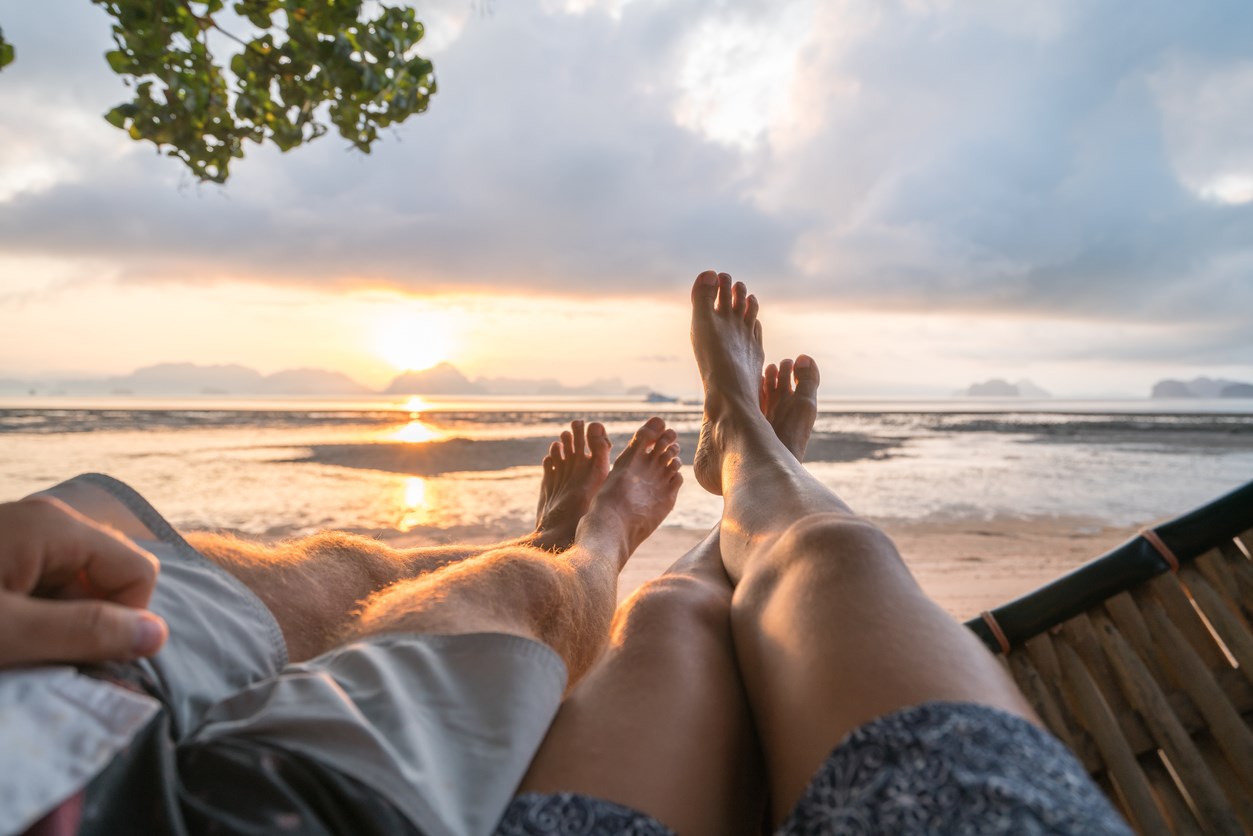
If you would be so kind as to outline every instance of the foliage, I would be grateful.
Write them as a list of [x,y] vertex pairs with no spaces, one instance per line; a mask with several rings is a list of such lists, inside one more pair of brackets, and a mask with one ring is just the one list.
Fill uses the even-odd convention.
[[7,43],[4,39],[2,29],[0,29],[0,69],[13,61],[15,56],[15,51],[11,44]]
[[[225,10],[225,0],[91,0],[112,18],[115,49],[105,54],[109,66],[135,88],[135,98],[110,110],[105,119],[137,140],[147,140],[186,163],[201,181],[225,182],[231,159],[243,157],[245,141],[272,142],[284,152],[326,134],[330,124],[357,149],[368,154],[379,130],[425,110],[436,87],[431,61],[412,53],[425,31],[411,8],[349,0],[242,0],[233,4],[234,17]],[[219,60],[213,52],[222,44],[234,51],[227,60]],[[255,31],[243,38],[230,30],[251,25]],[[0,67],[9,47],[0,41]]]

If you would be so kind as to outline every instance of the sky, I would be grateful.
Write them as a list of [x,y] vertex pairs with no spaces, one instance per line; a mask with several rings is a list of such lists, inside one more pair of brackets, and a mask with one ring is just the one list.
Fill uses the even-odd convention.
[[251,145],[224,187],[196,184],[178,163],[130,140],[101,117],[128,94],[101,57],[111,46],[106,16],[85,0],[0,1],[0,24],[18,59],[0,73],[0,377],[117,375],[154,362],[241,363],[267,373],[296,366],[334,369],[379,387],[403,369],[449,360],[471,376],[554,377],[572,385],[605,376],[685,394],[698,388],[687,340],[687,290],[698,271],[717,268],[745,281],[761,300],[768,357],[815,355],[829,395],[943,395],[989,377],[1027,378],[1060,396],[1146,395],[1156,379],[1205,375],[1253,381],[1253,5],[1244,0],[1199,3],[1097,0],[439,0],[414,4],[428,31],[419,51],[433,60],[440,89],[427,111],[386,132],[367,157],[332,135],[287,154]]

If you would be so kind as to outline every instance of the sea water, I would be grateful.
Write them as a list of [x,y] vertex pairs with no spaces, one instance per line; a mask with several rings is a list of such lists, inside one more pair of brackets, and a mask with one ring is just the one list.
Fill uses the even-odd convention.
[[[600,399],[477,399],[236,400],[206,399],[135,399],[12,398],[0,400],[0,499],[15,499],[83,471],[107,472],[134,486],[181,528],[223,528],[271,537],[329,528],[376,532],[446,529],[522,530],[533,524],[541,460],[550,441],[575,418],[603,421],[620,443],[650,414],[660,414],[687,439],[686,462],[700,421],[699,406]],[[809,463],[810,471],[859,511],[874,518],[907,520],[1015,517],[1084,517],[1114,525],[1142,524],[1180,513],[1253,479],[1253,403],[1246,401],[1021,402],[955,399],[943,401],[823,401],[815,432],[850,441],[860,453]],[[702,491],[685,467],[686,481],[668,525],[703,528],[717,521],[722,500]],[[451,439],[469,439],[454,461],[408,473],[394,454],[406,447],[445,444]]]

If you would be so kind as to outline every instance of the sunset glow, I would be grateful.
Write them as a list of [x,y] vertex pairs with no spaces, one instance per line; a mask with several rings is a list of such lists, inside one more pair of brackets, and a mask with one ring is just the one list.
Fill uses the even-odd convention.
[[432,313],[404,311],[386,315],[379,324],[375,337],[374,347],[380,357],[399,370],[424,369],[449,360],[453,345],[447,317]]
[[443,435],[439,430],[419,420],[413,419],[392,436],[395,440],[408,443],[423,443],[439,439]]

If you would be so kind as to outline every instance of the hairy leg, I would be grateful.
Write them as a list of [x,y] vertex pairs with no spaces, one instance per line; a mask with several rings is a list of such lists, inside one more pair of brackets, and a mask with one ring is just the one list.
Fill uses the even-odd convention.
[[[624,602],[615,613],[608,651],[563,705],[519,790],[524,793],[574,792],[615,802],[649,814],[680,834],[759,834],[765,809],[764,777],[756,735],[740,676],[730,629],[732,589],[721,562],[718,526],[704,540]],[[761,410],[791,454],[802,458],[816,417],[816,390],[790,386],[791,359],[767,368],[761,382]]]
[[576,421],[551,446],[542,463],[543,470],[535,531],[505,543],[396,549],[371,538],[339,532],[325,532],[268,546],[225,534],[191,533],[184,535],[194,547],[245,583],[268,606],[281,627],[292,661],[302,661],[326,651],[345,628],[358,604],[370,595],[403,580],[414,578],[467,559],[508,548],[560,551],[571,546],[579,522],[608,474],[610,443],[603,426]]
[[[726,274],[702,273],[693,289],[693,344],[705,387],[706,413],[698,457],[698,480],[726,497],[720,544],[728,574],[737,585],[732,604],[732,628],[740,666],[765,755],[777,818],[785,816],[834,745],[859,724],[895,710],[934,699],[967,700],[992,705],[1034,719],[1033,713],[998,663],[969,632],[927,598],[918,586],[887,535],[854,514],[846,504],[815,479],[788,452],[761,413],[756,385],[763,358],[757,301]],[[798,390],[817,385],[817,369],[811,358],[801,354],[791,369]]]
[[528,546],[508,546],[393,585],[366,600],[342,637],[344,641],[387,632],[442,634],[497,632],[529,637],[553,647],[567,663],[570,688],[582,677],[603,649],[614,607],[618,573],[639,544],[651,534],[673,507],[682,480],[675,433],[656,417],[643,425],[621,455],[578,525],[572,546],[561,553]]

